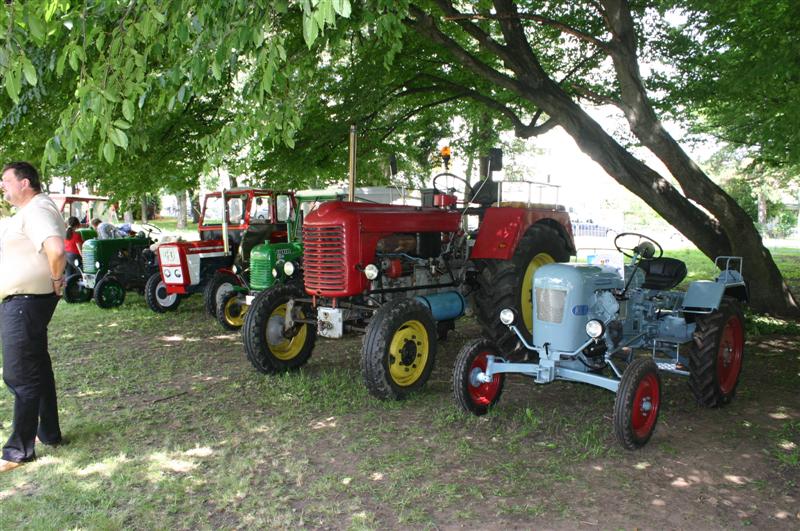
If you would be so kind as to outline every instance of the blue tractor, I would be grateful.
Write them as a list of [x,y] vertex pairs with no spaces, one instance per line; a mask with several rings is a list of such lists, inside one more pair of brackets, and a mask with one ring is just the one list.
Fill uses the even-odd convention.
[[453,374],[453,392],[460,407],[477,415],[485,414],[500,399],[506,374],[522,374],[541,384],[561,380],[587,383],[616,393],[613,417],[615,435],[624,448],[636,449],[647,443],[655,429],[662,400],[661,371],[685,376],[699,404],[708,407],[724,406],[734,398],[743,362],[745,335],[741,306],[748,298],[740,257],[721,256],[715,262],[720,271],[716,279],[690,282],[686,292],[673,290],[686,276],[686,265],[680,260],[664,257],[662,247],[651,238],[635,233],[621,233],[615,240],[615,248],[630,259],[622,274],[614,267],[572,263],[547,264],[537,269],[532,281],[533,330],[523,332],[524,322],[513,310],[503,309],[499,319],[514,332],[523,348],[522,362],[516,353],[503,353],[488,339],[474,340],[463,347],[458,355]]

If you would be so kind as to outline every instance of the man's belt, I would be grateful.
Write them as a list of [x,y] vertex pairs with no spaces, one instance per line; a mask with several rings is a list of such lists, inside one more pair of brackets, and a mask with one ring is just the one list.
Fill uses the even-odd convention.
[[7,302],[16,299],[43,299],[55,297],[55,292],[44,294],[16,294],[10,295],[4,298],[1,302]]

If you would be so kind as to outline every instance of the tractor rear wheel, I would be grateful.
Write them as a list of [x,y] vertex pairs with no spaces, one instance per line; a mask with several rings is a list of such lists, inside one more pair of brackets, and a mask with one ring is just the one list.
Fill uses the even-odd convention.
[[361,365],[362,376],[370,394],[380,399],[392,399],[399,400],[420,389],[427,381],[434,366],[437,346],[437,335],[436,324],[430,311],[415,299],[396,299],[386,303],[376,312],[368,325],[362,346]]
[[81,274],[74,274],[67,277],[64,285],[63,294],[64,300],[68,303],[82,303],[90,301],[93,294],[91,289],[87,288],[83,282],[83,278]]
[[[277,285],[258,294],[251,305],[245,316],[242,332],[243,342],[248,359],[259,372],[266,373],[283,372],[299,368],[307,362],[312,353],[316,339],[316,328],[308,323],[296,323],[290,330],[284,330],[287,302],[305,295],[302,289],[292,285]],[[306,319],[313,316],[310,310],[302,306],[295,306],[294,318]]]
[[244,323],[245,316],[249,308],[245,301],[246,294],[235,290],[231,290],[224,294],[216,312],[216,317],[221,326],[227,330],[235,331],[241,329]]
[[505,374],[494,375],[491,382],[480,382],[476,377],[487,369],[487,355],[499,356],[497,348],[489,339],[481,338],[471,341],[464,346],[457,356],[452,379],[453,391],[456,402],[461,408],[476,415],[485,415],[490,408],[496,404],[500,397],[505,384]]
[[216,313],[223,296],[235,286],[240,286],[240,281],[236,276],[230,273],[222,272],[216,272],[206,286],[204,290],[204,304],[207,314],[216,318]]
[[146,303],[151,310],[157,313],[164,313],[178,309],[181,299],[179,294],[170,294],[167,292],[166,285],[162,279],[160,273],[156,272],[149,277],[145,285],[144,294]]
[[639,358],[633,361],[624,372],[617,393],[614,406],[613,420],[616,437],[622,446],[629,450],[635,450],[645,445],[651,437],[655,429],[659,413],[661,397],[661,381],[657,366],[652,359]]
[[107,309],[122,305],[125,299],[126,291],[124,287],[115,277],[105,276],[95,285],[94,292],[94,298],[96,303],[100,308]]
[[545,225],[534,225],[526,233],[519,243],[511,260],[484,260],[478,276],[479,288],[475,297],[476,307],[476,315],[485,335],[493,341],[501,352],[510,353],[519,348],[519,341],[515,334],[498,320],[500,311],[505,308],[512,308],[521,318],[519,329],[528,341],[531,341],[532,319],[532,280],[534,272],[543,265],[558,262],[565,262],[569,260],[570,254],[566,243],[556,230]]
[[744,321],[741,307],[735,299],[724,297],[717,311],[698,317],[695,322],[696,326],[689,354],[689,385],[699,404],[708,407],[717,407],[727,404],[734,398],[742,367],[744,354]]

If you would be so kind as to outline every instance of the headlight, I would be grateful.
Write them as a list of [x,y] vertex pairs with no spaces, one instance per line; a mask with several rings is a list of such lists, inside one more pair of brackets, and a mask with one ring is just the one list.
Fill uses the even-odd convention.
[[594,319],[589,321],[588,321],[585,327],[586,332],[591,338],[596,339],[602,336],[604,332],[604,327],[603,323],[599,320]]
[[80,265],[80,261],[79,259],[75,259],[74,261],[74,265],[77,267],[81,266]]
[[232,271],[234,274],[238,274],[238,267],[235,265],[232,266]]
[[169,269],[165,269],[164,271],[164,275],[166,278],[170,278],[171,276],[171,271]]
[[364,273],[367,279],[372,280],[376,279],[378,275],[379,271],[377,266],[373,264],[368,264],[364,269]]
[[101,266],[100,262],[98,261],[96,261],[95,264],[95,268],[99,270]]
[[295,272],[296,268],[294,263],[290,261],[288,261],[283,265],[283,270],[286,276],[292,276]]
[[180,268],[175,268],[174,271],[174,275],[176,278],[180,278],[182,276]]
[[279,274],[277,268],[273,268],[272,271],[272,276],[275,278],[277,278]]
[[499,318],[502,323],[507,326],[513,324],[515,317],[514,313],[512,309],[507,308],[502,310],[501,310]]

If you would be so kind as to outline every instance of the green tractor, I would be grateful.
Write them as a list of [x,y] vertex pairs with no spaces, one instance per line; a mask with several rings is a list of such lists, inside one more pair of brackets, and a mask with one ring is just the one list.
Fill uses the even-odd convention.
[[157,256],[150,248],[155,241],[150,235],[161,231],[156,226],[146,225],[147,232],[141,232],[134,237],[106,239],[90,239],[85,242],[82,249],[83,261],[83,269],[80,273],[71,275],[66,280],[63,297],[67,303],[87,302],[93,298],[98,306],[105,309],[120,306],[124,301],[127,291],[136,290],[143,293],[148,278],[159,270]]
[[303,217],[325,201],[341,198],[342,194],[338,192],[319,191],[312,193],[297,192],[298,207],[295,212],[295,218],[289,225],[288,242],[264,242],[253,247],[250,253],[249,276],[249,284],[234,286],[219,298],[216,317],[221,326],[228,330],[239,330],[243,325],[245,316],[252,301],[258,293],[268,289],[277,284],[297,282],[302,286],[302,275],[301,266],[303,251],[301,233]]

